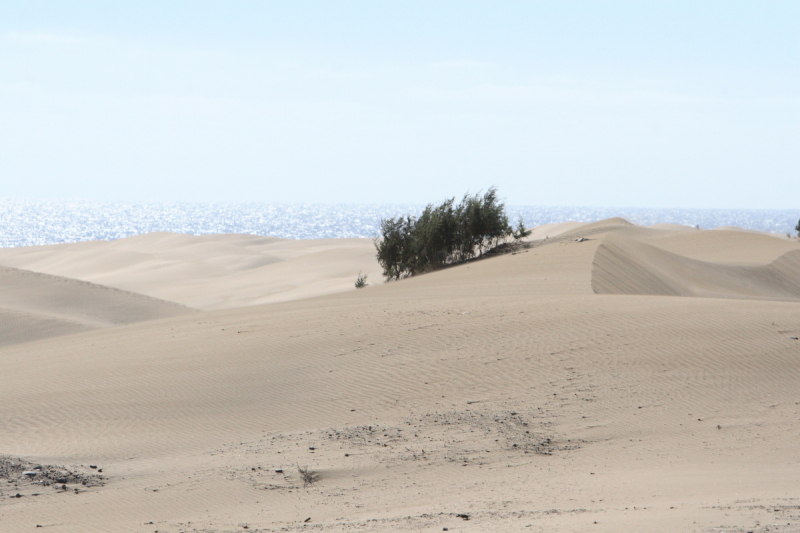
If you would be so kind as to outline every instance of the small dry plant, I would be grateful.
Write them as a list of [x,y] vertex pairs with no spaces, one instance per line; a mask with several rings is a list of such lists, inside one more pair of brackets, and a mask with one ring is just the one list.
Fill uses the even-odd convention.
[[315,471],[309,469],[308,466],[304,467],[300,467],[299,464],[297,466],[300,476],[303,481],[305,487],[314,483],[319,480],[319,474]]

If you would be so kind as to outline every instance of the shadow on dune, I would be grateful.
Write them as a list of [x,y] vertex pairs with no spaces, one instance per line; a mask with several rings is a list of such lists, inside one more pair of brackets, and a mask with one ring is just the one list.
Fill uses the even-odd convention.
[[194,312],[194,310],[176,303],[83,281],[7,267],[0,267],[0,347],[91,330],[96,328],[127,324],[182,315]]

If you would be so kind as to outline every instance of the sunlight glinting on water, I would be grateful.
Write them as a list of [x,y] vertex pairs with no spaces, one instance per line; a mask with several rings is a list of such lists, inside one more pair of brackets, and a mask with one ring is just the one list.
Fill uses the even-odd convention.
[[[158,202],[142,202],[23,200],[1,200],[0,205],[0,247],[26,246],[98,240],[111,240],[147,233],[162,231],[197,235],[223,233],[266,235],[290,239],[346,238],[353,237],[369,238],[378,234],[380,219],[407,213],[418,214],[424,206],[417,205],[291,204]],[[724,226],[733,226],[782,234],[793,233],[800,211],[786,210],[706,209],[658,209],[638,208],[509,206],[507,212],[513,224],[522,215],[528,227],[571,220],[589,222],[615,217],[622,217],[636,224],[672,223],[709,229]]]

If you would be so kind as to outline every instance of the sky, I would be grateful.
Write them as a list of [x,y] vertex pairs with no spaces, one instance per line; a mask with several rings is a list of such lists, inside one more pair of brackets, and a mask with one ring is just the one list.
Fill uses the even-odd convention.
[[800,2],[672,1],[339,1],[72,1],[2,0],[0,10],[0,198],[313,203],[429,203],[496,185],[508,204],[708,208],[794,208],[800,198]]

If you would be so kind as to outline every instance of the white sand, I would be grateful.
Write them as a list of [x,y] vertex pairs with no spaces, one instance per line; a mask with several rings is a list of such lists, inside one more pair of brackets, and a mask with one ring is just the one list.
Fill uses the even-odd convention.
[[[92,474],[91,463],[103,469],[106,485],[65,493],[28,482],[0,486],[0,530],[101,531],[335,531],[493,531],[797,531],[800,520],[800,340],[800,295],[789,280],[800,264],[797,243],[740,232],[694,232],[639,227],[613,220],[575,228],[521,253],[492,258],[393,283],[285,302],[187,314],[0,347],[0,453]],[[285,284],[303,292],[304,279],[325,279],[325,263],[316,262],[317,271],[282,272]],[[232,277],[192,275],[187,282],[210,286],[220,300]],[[237,244],[219,235],[202,254],[202,267]],[[97,278],[126,267],[98,252]],[[305,488],[297,473],[297,464],[319,471],[320,481]],[[373,268],[355,259],[343,271]],[[63,266],[79,264],[63,247]],[[58,251],[48,256],[48,269],[60,264]],[[153,277],[153,286],[167,292],[165,278]],[[178,278],[172,291],[188,294]],[[135,282],[148,291],[145,274]],[[93,270],[87,254],[81,268]]]

